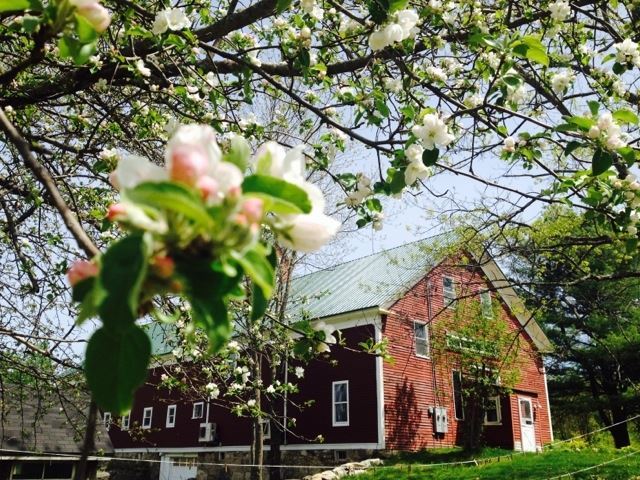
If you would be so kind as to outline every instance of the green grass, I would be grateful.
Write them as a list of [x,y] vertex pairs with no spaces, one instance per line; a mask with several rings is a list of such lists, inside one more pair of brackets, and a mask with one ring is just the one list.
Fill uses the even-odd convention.
[[[556,447],[540,454],[525,454],[496,449],[487,449],[481,453],[470,456],[458,449],[433,450],[401,455],[388,460],[385,467],[379,467],[358,477],[359,480],[512,480],[540,480],[572,472],[611,460],[639,450],[636,446],[616,451],[611,448],[594,447],[587,444],[574,442],[561,447]],[[640,480],[640,453],[600,467],[564,478],[574,480]],[[422,466],[426,464],[434,464],[467,460],[471,458],[478,459],[478,465],[434,466]]]

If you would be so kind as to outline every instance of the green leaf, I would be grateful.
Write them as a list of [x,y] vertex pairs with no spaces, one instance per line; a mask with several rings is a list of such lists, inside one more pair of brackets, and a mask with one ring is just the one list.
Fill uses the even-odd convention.
[[587,132],[590,128],[596,124],[595,120],[587,117],[574,116],[572,117],[565,117],[566,122],[576,126],[580,129]]
[[290,7],[293,1],[294,0],[277,0],[276,5],[275,12],[276,14],[280,14],[282,13]]
[[29,8],[32,3],[28,0],[0,0],[0,12],[14,12],[25,10]]
[[99,314],[106,327],[113,328],[128,328],[138,316],[139,299],[141,286],[145,278],[147,269],[147,248],[146,243],[142,235],[136,234],[124,238],[112,244],[102,257],[102,264],[99,279],[106,296],[99,306]]
[[379,25],[385,22],[388,16],[390,8],[389,0],[368,0],[367,2],[368,10],[373,22]]
[[549,58],[546,52],[546,49],[538,37],[528,35],[512,43],[512,51],[518,56],[522,58],[526,58],[533,62],[546,66],[549,66]]
[[618,62],[615,62],[612,68],[612,69],[614,73],[619,75],[625,72],[627,68]]
[[146,380],[148,373],[147,369],[151,353],[151,343],[145,332],[137,326],[132,324],[125,329],[115,331],[104,327],[97,330],[88,342],[84,367],[88,385],[97,404],[104,410],[120,415],[130,410],[132,406],[135,390]]
[[617,120],[622,123],[626,123],[630,124],[637,125],[639,120],[637,115],[632,110],[622,108],[612,113],[613,118]]
[[253,249],[249,250],[242,255],[235,252],[232,253],[233,257],[240,265],[244,271],[251,279],[255,283],[261,288],[263,294],[267,299],[271,296],[275,281],[275,272],[273,267],[267,258],[267,253],[261,244],[257,244]]
[[628,166],[633,166],[636,160],[636,152],[632,147],[626,146],[616,150],[619,155],[623,158]]
[[439,151],[438,149],[434,147],[434,148],[430,150],[426,149],[423,151],[422,158],[423,163],[427,166],[431,166],[435,165],[438,159],[439,155]]
[[576,149],[581,147],[583,143],[576,141],[569,141],[564,150],[564,155],[567,156],[571,155]]
[[277,213],[310,213],[312,206],[308,194],[301,188],[293,184],[277,178],[265,175],[251,175],[246,177],[242,185],[243,193],[262,198],[265,202],[265,210]]
[[86,320],[98,315],[98,309],[105,296],[105,292],[100,283],[97,277],[91,277],[76,284],[73,288],[72,299],[76,302],[80,302],[78,316],[76,320],[76,324],[80,325]]
[[591,113],[593,116],[597,116],[599,111],[600,105],[601,104],[597,101],[593,101],[593,100],[587,102]]
[[64,59],[67,58],[72,58],[76,65],[81,65],[87,62],[90,57],[96,53],[97,46],[95,41],[88,43],[83,43],[76,39],[65,35],[58,40],[58,45],[60,58]]
[[371,198],[367,199],[366,204],[367,208],[372,212],[381,212],[382,210],[382,205],[379,199],[377,198]]
[[127,199],[135,203],[143,204],[152,207],[165,209],[182,215],[200,224],[206,228],[213,228],[213,219],[209,216],[199,196],[193,191],[184,186],[171,182],[143,182],[132,189],[126,190],[123,194],[123,198]]
[[242,171],[246,170],[249,157],[251,153],[250,147],[246,139],[240,135],[234,135],[230,142],[231,144],[229,151],[224,156],[223,160],[235,165]]
[[404,178],[404,174],[402,170],[390,169],[389,168],[388,173],[390,178],[387,178],[387,183],[389,187],[391,193],[397,193],[401,192],[406,185]]
[[184,295],[190,303],[192,316],[195,325],[205,331],[209,340],[210,351],[215,354],[222,348],[230,337],[232,332],[232,327],[226,307],[226,296],[236,290],[242,277],[237,271],[234,276],[227,275],[222,268],[216,269],[215,265],[202,260],[184,259],[176,257],[176,270],[182,279],[184,286]]
[[81,43],[90,43],[95,41],[98,37],[97,33],[89,21],[83,16],[76,14],[75,13],[76,32]]
[[389,5],[389,13],[393,13],[403,9],[406,8],[407,4],[408,4],[408,0],[390,0]]
[[535,63],[540,64],[544,66],[549,66],[549,58],[545,50],[534,48],[529,48],[525,53],[526,58]]
[[602,149],[598,148],[595,152],[592,161],[592,175],[596,176],[601,174],[607,171],[611,167],[613,163],[613,159],[612,155],[608,152]]

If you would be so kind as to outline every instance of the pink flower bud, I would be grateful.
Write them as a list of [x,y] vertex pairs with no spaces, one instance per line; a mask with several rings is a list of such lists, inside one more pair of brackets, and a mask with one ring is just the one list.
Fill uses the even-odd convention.
[[238,186],[233,186],[228,189],[227,194],[227,198],[231,200],[235,200],[238,199],[242,192],[241,188]]
[[70,284],[73,286],[82,281],[91,277],[97,276],[99,272],[99,267],[95,264],[89,261],[83,260],[76,260],[72,265],[67,272],[67,276]]
[[109,12],[97,1],[93,0],[73,0],[71,3],[77,7],[77,13],[86,19],[98,33],[105,31],[109,26],[111,19]]
[[258,223],[262,220],[263,212],[264,201],[258,198],[248,198],[242,203],[241,211],[246,217],[250,223]]
[[109,206],[107,214],[107,219],[112,222],[117,221],[125,217],[127,212],[126,211],[126,206],[121,203],[116,203]]
[[214,199],[218,194],[219,190],[219,186],[216,180],[209,176],[203,176],[198,179],[196,183],[196,187],[200,190],[202,196],[204,200],[210,199]]
[[185,145],[179,145],[174,148],[172,152],[171,159],[170,175],[171,179],[182,182],[189,185],[194,185],[201,177],[205,175],[209,165],[208,158],[205,152],[200,149]]
[[175,270],[175,263],[173,259],[168,256],[160,255],[152,258],[152,263],[153,269],[157,276],[164,279],[168,278],[172,276]]
[[236,224],[240,226],[245,227],[249,226],[249,220],[248,220],[246,215],[242,213],[239,213],[234,216],[234,221]]

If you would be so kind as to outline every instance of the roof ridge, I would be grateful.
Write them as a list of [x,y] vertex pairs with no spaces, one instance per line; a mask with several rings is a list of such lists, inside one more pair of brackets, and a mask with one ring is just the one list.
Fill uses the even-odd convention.
[[374,256],[379,255],[411,245],[415,243],[423,242],[440,236],[444,236],[452,232],[451,231],[446,231],[425,237],[405,243],[386,249],[346,261],[334,264],[334,265],[303,274],[303,275],[293,277],[292,280],[296,280],[321,272],[326,271],[354,262],[362,260]]

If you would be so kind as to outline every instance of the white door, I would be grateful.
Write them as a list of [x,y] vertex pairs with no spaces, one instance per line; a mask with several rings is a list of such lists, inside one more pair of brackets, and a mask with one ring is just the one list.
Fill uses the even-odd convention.
[[519,400],[520,428],[521,426],[521,450],[527,452],[536,452],[536,446],[535,429],[532,405],[531,399],[520,397]]
[[161,462],[159,480],[184,480],[195,479],[197,475],[197,457],[193,456],[165,456]]

